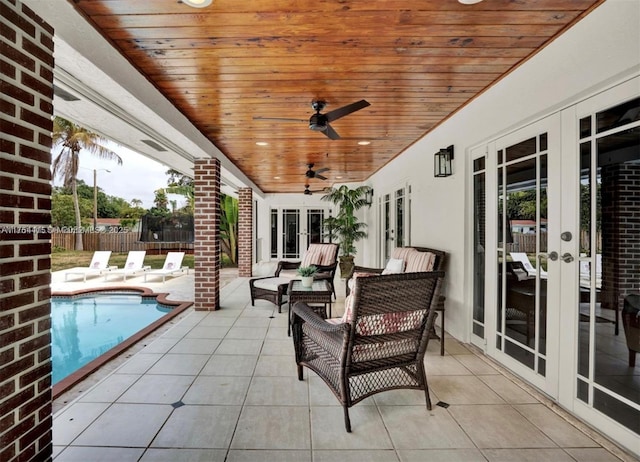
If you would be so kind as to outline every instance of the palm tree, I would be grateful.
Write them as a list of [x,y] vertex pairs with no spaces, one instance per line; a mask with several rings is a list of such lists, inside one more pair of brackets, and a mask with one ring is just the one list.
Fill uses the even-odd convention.
[[337,239],[340,245],[340,268],[342,278],[349,278],[353,269],[354,256],[357,251],[355,243],[360,240],[367,237],[366,228],[367,224],[359,221],[355,215],[356,211],[371,204],[366,200],[366,196],[372,189],[368,186],[361,186],[351,190],[346,184],[337,188],[333,187],[325,189],[326,193],[322,196],[321,200],[331,202],[339,208],[336,216],[324,219],[323,224],[331,239]]
[[55,117],[53,127],[53,146],[61,146],[61,151],[52,163],[53,177],[58,176],[63,180],[65,187],[70,187],[72,191],[75,210],[76,226],[76,250],[83,250],[82,233],[80,232],[81,220],[77,190],[77,177],[79,166],[79,154],[83,150],[107,160],[116,160],[120,166],[123,162],[118,154],[102,145],[109,140],[99,135],[60,117]]
[[220,236],[222,251],[227,254],[232,264],[237,264],[238,249],[237,247],[238,237],[238,220],[239,216],[238,209],[238,200],[231,196],[221,194],[220,203],[221,210],[220,221]]

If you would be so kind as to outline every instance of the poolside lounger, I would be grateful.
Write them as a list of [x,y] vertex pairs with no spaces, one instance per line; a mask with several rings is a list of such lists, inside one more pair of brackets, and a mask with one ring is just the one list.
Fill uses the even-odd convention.
[[151,268],[150,266],[144,266],[144,259],[147,251],[129,251],[124,268],[120,269],[115,269],[104,273],[104,280],[107,281],[108,277],[114,275],[123,276],[123,280],[126,281],[127,275],[134,276]]
[[[522,252],[510,252],[510,255],[513,261],[518,261],[522,263],[527,272],[530,277],[535,277],[537,270],[531,263],[526,253]],[[540,276],[543,280],[547,278],[547,271],[541,268],[540,269]]]
[[65,281],[67,281],[69,276],[74,275],[82,276],[86,283],[87,276],[97,276],[118,268],[115,266],[109,266],[108,262],[112,252],[110,251],[95,251],[90,264],[88,267],[74,267],[65,272]]
[[168,252],[162,269],[152,270],[146,271],[144,274],[144,281],[147,282],[147,276],[153,275],[162,276],[162,281],[165,282],[167,275],[172,277],[187,274],[188,274],[189,268],[188,266],[181,266],[185,252]]

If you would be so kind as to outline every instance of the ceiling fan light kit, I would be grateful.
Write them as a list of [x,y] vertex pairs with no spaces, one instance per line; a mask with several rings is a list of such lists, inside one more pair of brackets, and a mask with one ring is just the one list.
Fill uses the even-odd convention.
[[182,0],[182,1],[185,5],[190,6],[196,8],[204,8],[209,6],[212,4],[212,0]]
[[[310,104],[316,113],[310,116],[308,124],[311,130],[321,132],[330,139],[335,140],[340,139],[338,133],[331,127],[330,123],[336,120],[371,105],[365,100],[361,100],[336,109],[324,114],[320,113],[327,105],[326,101],[320,100],[315,100]],[[253,120],[268,120],[290,122],[296,122],[300,121],[299,119],[268,117],[254,116]]]

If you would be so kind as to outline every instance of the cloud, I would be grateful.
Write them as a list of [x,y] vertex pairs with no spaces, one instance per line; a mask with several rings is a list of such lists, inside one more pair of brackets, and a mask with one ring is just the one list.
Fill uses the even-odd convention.
[[[119,155],[123,161],[122,165],[118,165],[116,161],[105,160],[85,151],[80,153],[80,166],[78,178],[93,187],[93,170],[96,169],[97,185],[107,195],[121,197],[130,202],[133,199],[141,199],[144,208],[151,208],[154,204],[154,190],[168,186],[168,177],[165,173],[169,167],[126,148],[111,144],[108,146]],[[178,200],[178,208],[186,202],[182,196],[169,195],[169,200]],[[57,187],[61,183],[57,178],[54,183]],[[58,155],[56,150],[53,155]]]

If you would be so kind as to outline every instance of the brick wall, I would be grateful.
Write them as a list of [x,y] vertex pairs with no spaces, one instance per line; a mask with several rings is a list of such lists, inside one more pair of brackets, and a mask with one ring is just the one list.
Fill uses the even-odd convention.
[[602,179],[601,187],[602,259],[602,279],[601,302],[603,308],[622,310],[624,297],[631,293],[636,293],[640,287],[640,248],[638,239],[640,235],[640,166],[632,164],[616,164],[603,167],[601,171]]
[[252,232],[253,202],[253,194],[251,188],[241,188],[239,191],[239,201],[238,205],[239,211],[239,217],[238,256],[238,275],[241,277],[251,277],[252,275],[253,236]]
[[0,66],[2,97],[0,101],[0,129],[2,133],[0,145],[0,371],[0,461],[50,460],[52,449],[51,427],[50,296],[50,241],[46,229],[50,223],[51,193],[50,179],[53,82],[53,30],[21,3],[10,0],[0,0],[1,15]]
[[219,310],[219,288],[220,252],[219,232],[220,218],[220,163],[218,159],[196,159],[194,166],[195,206],[194,238],[195,276],[195,296],[194,305],[196,310]]

